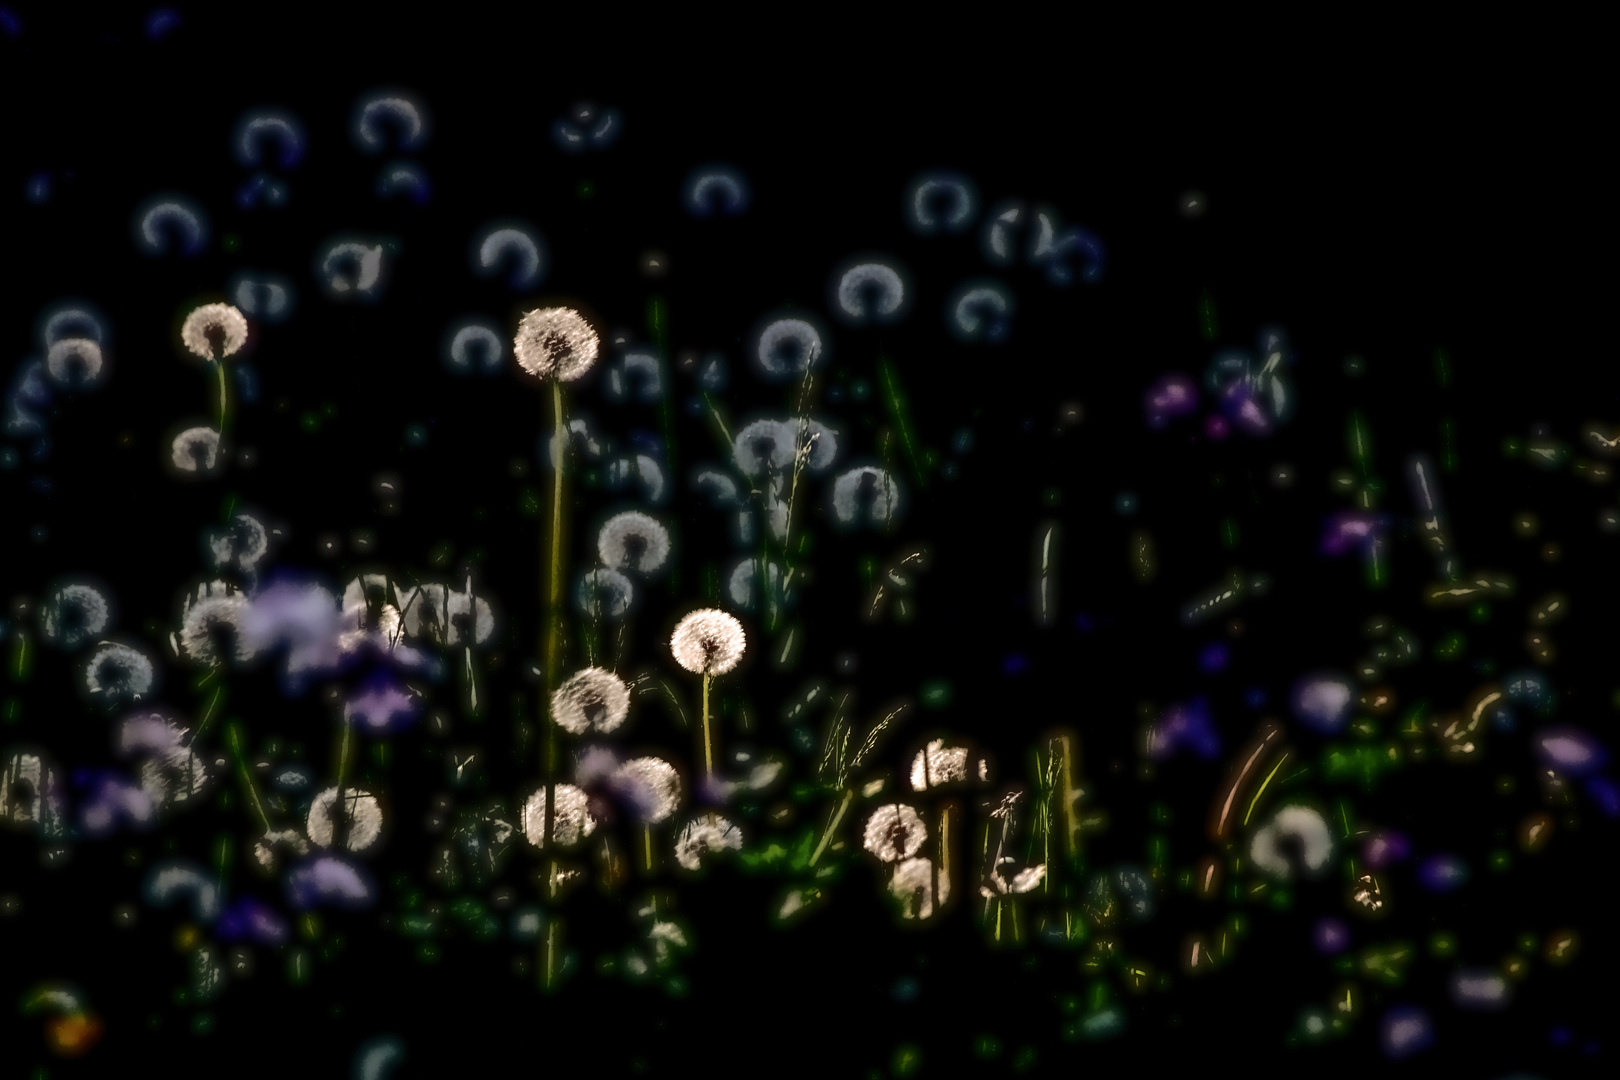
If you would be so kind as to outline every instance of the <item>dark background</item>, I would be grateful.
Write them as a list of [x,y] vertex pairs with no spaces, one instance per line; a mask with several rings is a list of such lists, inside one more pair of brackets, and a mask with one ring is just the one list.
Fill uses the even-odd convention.
[[[6,356],[33,356],[36,314],[63,297],[92,298],[115,329],[111,383],[52,417],[52,455],[6,477],[5,545],[14,595],[85,569],[115,583],[127,630],[169,619],[179,584],[203,571],[194,539],[230,494],[288,527],[278,558],[345,580],[367,562],[423,569],[442,539],[495,589],[511,629],[491,696],[527,693],[514,659],[535,649],[517,598],[539,594],[537,524],[517,510],[523,485],[545,486],[534,456],[545,398],[515,375],[455,380],[439,363],[444,325],[466,311],[509,325],[530,300],[467,272],[467,237],[495,217],[526,217],[545,235],[548,271],[538,295],[584,297],[605,324],[645,342],[648,298],[667,300],[672,348],[720,349],[732,358],[732,414],[780,404],[743,369],[742,338],[760,315],[792,302],[820,312],[831,265],[857,251],[888,251],[910,268],[920,297],[908,323],[884,336],[836,333],[833,370],[870,381],[878,350],[896,359],[922,442],[947,458],[957,428],[976,436],[957,477],[914,492],[899,536],[828,543],[800,673],[776,684],[761,664],[739,677],[764,703],[853,650],[863,715],[939,676],[955,684],[952,708],[895,737],[893,765],[931,723],[978,739],[1014,780],[1030,741],[1055,722],[1081,730],[1090,780],[1117,823],[1095,843],[1099,863],[1140,858],[1148,803],[1168,802],[1185,830],[1173,864],[1190,865],[1218,764],[1179,763],[1141,780],[1132,743],[1139,706],[1180,700],[1204,685],[1176,607],[1232,563],[1274,575],[1273,597],[1252,609],[1221,695],[1258,683],[1277,701],[1303,668],[1350,665],[1363,619],[1381,606],[1418,624],[1429,565],[1408,543],[1385,602],[1370,596],[1354,563],[1314,557],[1331,469],[1345,465],[1345,408],[1365,411],[1391,509],[1408,512],[1400,462],[1414,449],[1438,456],[1439,418],[1456,418],[1461,466],[1444,487],[1465,562],[1599,598],[1609,555],[1593,524],[1602,491],[1502,459],[1501,439],[1543,421],[1565,440],[1615,408],[1596,329],[1612,232],[1592,70],[1526,31],[1466,49],[1442,36],[1390,42],[1113,33],[1002,14],[930,31],[820,28],[723,47],[705,31],[503,24],[450,16],[416,29],[275,15],[229,23],[195,12],[155,42],[136,15],[96,22],[28,11],[5,49]],[[1129,1004],[1130,1029],[1115,1043],[1061,1043],[1055,995],[1083,988],[1068,953],[992,953],[966,909],[924,934],[895,928],[858,870],[816,921],[779,933],[763,917],[778,884],[724,872],[682,904],[698,942],[684,1000],[582,978],[576,994],[544,1000],[508,964],[522,946],[451,944],[435,966],[361,916],[349,919],[351,947],[295,992],[269,968],[224,996],[210,1045],[166,995],[184,979],[163,912],[119,935],[106,909],[139,887],[113,842],[46,876],[21,838],[6,849],[6,889],[22,898],[4,993],[56,976],[80,983],[109,1025],[104,1043],[63,1075],[152,1060],[184,1076],[221,1051],[343,1076],[356,1043],[381,1031],[406,1038],[409,1076],[451,1061],[562,1068],[865,1073],[913,1042],[928,1074],[1007,1070],[1028,1045],[1037,1071],[1235,1060],[1252,1073],[1385,1067],[1366,1018],[1348,1042],[1286,1053],[1280,1043],[1300,1004],[1332,983],[1304,930],[1332,897],[1254,916],[1254,937],[1231,972]],[[1462,902],[1412,898],[1403,932],[1417,941],[1441,926],[1480,942],[1568,924],[1585,935],[1586,956],[1561,973],[1538,966],[1505,1019],[1459,1014],[1445,1001],[1438,964],[1392,997],[1428,1006],[1441,1039],[1402,1070],[1445,1065],[1467,1075],[1602,1068],[1601,970],[1615,955],[1591,883],[1613,834],[1586,802],[1587,823],[1499,888],[1480,875]],[[941,330],[943,294],[965,277],[988,276],[974,236],[922,242],[901,225],[901,195],[911,176],[940,165],[972,175],[985,207],[1006,196],[1048,204],[1103,237],[1109,260],[1102,283],[1058,291],[1025,267],[1002,274],[1020,298],[1014,338],[997,350],[959,346]],[[174,321],[245,265],[277,270],[299,286],[297,313],[254,343],[260,398],[235,415],[261,464],[206,484],[180,485],[156,467],[165,431],[182,416],[210,417],[214,388],[175,352]],[[1139,396],[1165,370],[1200,376],[1213,348],[1246,346],[1271,322],[1290,331],[1300,410],[1270,442],[1211,445],[1145,430]],[[1535,804],[1523,737],[1477,775],[1430,770],[1380,790],[1379,818],[1469,852],[1515,813],[1490,802],[1489,780],[1512,771]],[[426,207],[379,200],[346,126],[360,94],[396,84],[419,94],[435,123],[417,160],[435,189]],[[304,119],[311,147],[282,210],[239,211],[230,198],[247,176],[226,141],[238,116],[257,105],[284,106]],[[357,307],[327,302],[308,273],[315,245],[344,230],[401,238],[404,253],[382,303]],[[857,626],[855,566],[917,539],[934,550],[909,628]],[[187,192],[211,215],[212,248],[194,260],[147,260],[127,239],[135,204],[168,189]],[[1554,678],[1567,712],[1602,734],[1611,714],[1601,618],[1563,630]],[[752,183],[753,208],[736,221],[693,222],[676,201],[692,165],[734,162]],[[27,737],[67,748],[95,723],[64,691],[70,670],[44,659],[28,692]],[[626,134],[611,150],[569,158],[552,145],[550,122],[580,99],[621,109]],[[1047,518],[1064,522],[1058,625],[1038,631],[1027,612],[1032,536]],[[1169,899],[1134,947],[1172,971],[1179,934],[1202,916]],[[1566,552],[1555,568],[1509,534],[1508,515],[1532,507]],[[1163,572],[1150,590],[1133,583],[1122,552],[1138,524],[1155,534]],[[1524,666],[1516,606],[1476,638],[1508,667]],[[871,455],[883,416],[846,407],[853,452]],[[373,529],[375,552],[321,558],[318,540]],[[405,477],[404,509],[383,515],[371,484],[381,470]],[[11,1014],[17,1038],[19,1070],[45,1058],[35,1025]],[[1429,668],[1422,694],[1461,696],[1474,678]],[[1219,549],[1216,523],[1237,504],[1244,541],[1231,556]],[[307,699],[284,721],[319,748],[324,737]],[[1235,708],[1221,723],[1229,756],[1258,719]],[[1284,460],[1300,475],[1291,494],[1265,492],[1265,471]],[[399,805],[417,805],[444,785],[430,775],[395,789]],[[388,863],[419,877],[424,857],[403,834]],[[650,248],[669,254],[669,277],[650,281],[636,262]],[[1007,1048],[995,1062],[970,1057],[976,1034],[994,1032]],[[1215,342],[1201,338],[1197,303],[1206,292],[1218,310]],[[692,522],[683,565],[694,576],[709,538]],[[1080,425],[1055,435],[1060,402],[1081,403]],[[22,192],[44,170],[53,193],[36,206]],[[1436,385],[1435,348],[1453,357],[1452,385]],[[1208,199],[1202,217],[1177,211],[1191,189]],[[1113,510],[1123,490],[1141,498],[1135,520]],[[1081,611],[1106,620],[1107,633],[1077,631]],[[891,991],[907,975],[922,987],[909,1003]],[[426,447],[405,443],[410,422],[428,425]],[[1349,354],[1366,357],[1366,375],[1344,376]]]

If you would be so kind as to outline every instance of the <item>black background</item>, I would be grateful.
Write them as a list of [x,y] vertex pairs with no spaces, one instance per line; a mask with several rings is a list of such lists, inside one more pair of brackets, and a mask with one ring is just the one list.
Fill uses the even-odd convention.
[[[374,529],[376,563],[422,568],[444,539],[501,597],[513,657],[535,648],[519,598],[539,595],[537,523],[516,509],[535,468],[545,397],[514,374],[456,380],[439,363],[444,326],[466,311],[510,324],[531,300],[467,271],[467,237],[493,218],[525,217],[545,235],[549,268],[539,295],[582,297],[606,325],[645,341],[648,297],[668,300],[672,348],[720,349],[733,359],[733,414],[777,404],[742,368],[742,339],[760,315],[792,303],[821,312],[831,266],[854,252],[889,251],[910,268],[920,297],[908,323],[884,337],[836,334],[833,369],[868,379],[878,350],[896,359],[922,441],[945,457],[958,427],[977,437],[956,478],[916,492],[897,538],[828,543],[801,672],[828,671],[834,652],[856,652],[863,714],[942,675],[957,687],[950,712],[925,718],[991,748],[1011,782],[1032,739],[1055,722],[1080,729],[1099,800],[1118,822],[1096,846],[1100,861],[1139,859],[1149,800],[1172,805],[1192,851],[1218,766],[1185,764],[1138,781],[1132,740],[1138,708],[1195,692],[1194,635],[1175,627],[1175,608],[1233,562],[1274,575],[1274,596],[1251,609],[1227,689],[1260,682],[1277,697],[1304,667],[1349,666],[1364,618],[1382,605],[1424,619],[1415,597],[1431,571],[1408,543],[1386,603],[1369,595],[1354,564],[1311,555],[1344,453],[1345,409],[1367,414],[1390,507],[1407,512],[1400,462],[1412,449],[1438,456],[1439,418],[1456,417],[1461,467],[1444,488],[1465,562],[1593,594],[1592,615],[1558,636],[1564,710],[1601,733],[1611,714],[1601,607],[1609,557],[1594,524],[1602,490],[1502,460],[1501,439],[1544,421],[1565,439],[1616,408],[1597,331],[1612,235],[1591,70],[1530,31],[1480,43],[1203,33],[1120,34],[997,12],[926,30],[820,27],[773,35],[712,20],[663,30],[456,17],[404,30],[379,20],[216,19],[198,11],[156,43],[134,15],[99,22],[31,12],[5,49],[6,356],[37,351],[35,316],[62,297],[92,298],[115,328],[111,382],[52,417],[53,456],[7,476],[4,540],[12,595],[86,569],[115,584],[127,630],[170,619],[178,588],[203,570],[195,538],[229,493],[288,527],[278,558],[346,580],[362,563],[317,553],[320,538]],[[1131,1004],[1128,1033],[1115,1043],[1061,1043],[1054,995],[1083,987],[1068,954],[993,954],[965,909],[923,934],[895,926],[857,871],[820,918],[789,934],[766,923],[773,884],[723,872],[682,904],[698,941],[685,1000],[582,979],[552,1000],[510,972],[511,944],[455,947],[429,966],[367,915],[346,922],[353,945],[298,992],[264,971],[226,994],[207,1040],[166,997],[184,978],[163,912],[120,934],[106,912],[139,888],[114,844],[81,846],[68,868],[44,875],[21,840],[6,848],[5,883],[24,906],[7,924],[6,995],[53,976],[80,983],[109,1026],[102,1046],[54,1074],[97,1075],[147,1060],[188,1076],[230,1056],[251,1074],[273,1059],[318,1075],[346,1075],[356,1043],[383,1031],[406,1039],[405,1077],[458,1061],[480,1072],[587,1068],[867,1075],[907,1042],[922,1047],[924,1075],[1008,1071],[1019,1047],[1036,1048],[1035,1071],[1226,1062],[1256,1074],[1386,1067],[1366,1018],[1347,1042],[1290,1052],[1280,1042],[1301,1003],[1328,990],[1327,965],[1305,947],[1307,917],[1337,902],[1327,894],[1286,917],[1263,910],[1237,967]],[[1437,1047],[1399,1067],[1567,1075],[1604,1066],[1601,970],[1615,955],[1592,884],[1613,836],[1586,802],[1586,823],[1498,889],[1482,872],[1460,902],[1412,898],[1408,937],[1447,927],[1471,941],[1573,925],[1587,942],[1575,968],[1535,971],[1504,1018],[1458,1014],[1444,998],[1439,965],[1390,998],[1426,1004],[1441,1028]],[[973,236],[922,242],[902,227],[901,192],[921,169],[945,166],[971,174],[986,205],[1007,196],[1049,204],[1104,238],[1109,263],[1102,283],[1059,291],[1023,267],[1003,275],[1020,298],[1014,338],[997,350],[955,344],[938,318],[948,288],[989,274]],[[261,394],[236,420],[261,462],[215,483],[180,485],[158,467],[164,436],[182,417],[208,418],[213,389],[173,346],[175,320],[245,265],[277,270],[298,284],[298,312],[254,342]],[[1200,375],[1213,347],[1246,347],[1270,323],[1286,326],[1297,355],[1298,415],[1271,442],[1190,443],[1191,423],[1154,435],[1141,422],[1141,390],[1167,369]],[[1413,774],[1380,791],[1382,819],[1462,850],[1516,817],[1490,801],[1490,779],[1514,771],[1532,804],[1531,760],[1521,739],[1478,773]],[[394,84],[419,94],[434,121],[418,160],[435,187],[426,207],[379,200],[347,129],[358,96]],[[311,147],[282,210],[238,211],[230,197],[247,176],[227,144],[237,117],[264,104],[302,116]],[[345,230],[401,238],[403,253],[381,304],[345,307],[321,297],[308,270],[317,243]],[[918,539],[934,550],[910,628],[855,624],[855,563]],[[190,193],[212,217],[213,247],[195,260],[147,260],[128,240],[134,206],[168,189]],[[66,691],[67,664],[44,658],[28,691],[27,738],[106,756],[96,723]],[[750,178],[755,203],[742,219],[694,223],[676,201],[693,164],[732,161]],[[625,136],[604,153],[569,158],[551,143],[550,122],[582,98],[621,109]],[[1032,536],[1049,517],[1064,522],[1059,624],[1038,631],[1027,612]],[[1193,911],[1168,900],[1137,946],[1166,970]],[[1138,523],[1155,534],[1163,575],[1150,591],[1133,584],[1122,553]],[[1566,553],[1551,567],[1506,523],[1533,507]],[[47,1060],[34,1022],[11,1013],[8,1070]],[[1505,665],[1524,666],[1517,607],[1481,636]],[[707,537],[694,522],[670,605],[691,600]],[[406,478],[402,513],[382,515],[370,485],[386,469]],[[739,678],[765,703],[792,687],[756,663]],[[317,708],[285,706],[288,730],[322,746]],[[1430,669],[1424,694],[1461,696],[1474,680]],[[1239,551],[1219,550],[1216,522],[1244,504]],[[424,856],[403,831],[388,863],[419,877]],[[1237,709],[1221,725],[1229,755],[1258,719]],[[1201,339],[1197,301],[1207,291],[1219,312],[1216,342]],[[649,281],[636,262],[650,248],[669,254],[670,276]],[[971,1057],[976,1034],[995,1032],[1007,1048],[996,1062]],[[394,791],[402,807],[443,787],[429,774]],[[848,406],[856,453],[875,453],[875,432]],[[1275,461],[1296,466],[1292,493],[1264,489]],[[52,174],[45,205],[22,198],[27,176]],[[1109,633],[1078,633],[1080,610],[1113,619]],[[1059,404],[1080,402],[1081,424],[1056,435]],[[1122,489],[1142,499],[1135,521],[1113,511]],[[1453,384],[1434,379],[1435,348],[1453,357]],[[892,744],[892,764],[923,734],[923,720]],[[491,685],[524,692],[514,658]],[[1208,198],[1200,218],[1177,211],[1190,189]],[[890,992],[908,974],[923,988],[909,1004]],[[408,422],[430,425],[425,448],[404,443]],[[1215,474],[1260,493],[1233,500]],[[1343,375],[1348,354],[1366,357],[1367,375]]]

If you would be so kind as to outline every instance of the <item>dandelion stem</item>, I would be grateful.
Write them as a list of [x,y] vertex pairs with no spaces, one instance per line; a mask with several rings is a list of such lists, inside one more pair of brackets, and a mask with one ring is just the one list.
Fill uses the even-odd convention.
[[224,358],[220,357],[214,361],[217,373],[219,396],[218,425],[219,433],[222,445],[227,433],[228,416],[227,383]]
[[650,824],[643,824],[645,869],[650,874],[653,868],[652,830]]
[[833,834],[852,801],[854,793],[853,787],[844,792],[844,797],[823,834],[816,848],[808,860],[808,867],[814,867],[819,858],[827,846]]
[[335,808],[333,827],[333,845],[339,850],[345,850],[348,837],[348,808],[345,803],[345,795],[344,786],[347,772],[352,726],[346,719],[342,720],[343,733],[339,752],[337,768]]
[[253,780],[251,772],[242,750],[240,725],[229,723],[226,729],[227,741],[237,765],[243,783],[265,833],[270,833],[271,827]]
[[713,742],[710,724],[709,707],[709,694],[710,676],[706,673],[701,676],[702,688],[702,727],[704,746],[706,777],[712,780],[714,774],[713,757]]

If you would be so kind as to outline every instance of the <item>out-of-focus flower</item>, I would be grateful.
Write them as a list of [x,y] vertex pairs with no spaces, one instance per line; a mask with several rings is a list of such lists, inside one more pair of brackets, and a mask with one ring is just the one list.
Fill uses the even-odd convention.
[[143,884],[143,896],[147,903],[155,907],[166,907],[179,900],[187,900],[197,922],[211,923],[219,916],[221,905],[220,890],[213,877],[199,864],[189,859],[176,858],[159,861],[150,867]]
[[884,862],[896,862],[913,857],[927,838],[927,827],[915,809],[905,804],[888,804],[877,808],[869,815],[864,832],[863,845],[868,852]]
[[259,866],[266,870],[274,870],[278,854],[290,853],[296,856],[303,856],[311,850],[308,841],[296,830],[287,829],[266,833],[255,842],[254,857]]
[[746,639],[742,626],[733,616],[715,609],[705,609],[690,613],[678,623],[671,637],[671,651],[678,664],[690,672],[712,676],[726,673],[735,667],[745,653]]
[[189,747],[179,746],[150,756],[140,766],[140,786],[155,808],[161,810],[184,803],[203,793],[209,787],[212,777],[209,765]]
[[899,486],[887,470],[874,466],[857,466],[839,475],[832,485],[831,499],[835,522],[843,528],[856,528],[866,525],[878,530],[887,529],[897,521],[901,496]]
[[613,672],[598,668],[586,668],[569,677],[552,694],[553,715],[558,725],[576,735],[588,733],[607,734],[618,728],[626,720],[629,704],[629,689]]
[[1001,858],[980,887],[981,896],[988,898],[1004,895],[1027,893],[1037,887],[1044,878],[1046,869],[1044,864],[1026,868],[1015,873],[1011,870],[1016,864],[1012,858]]
[[100,771],[85,778],[86,796],[79,802],[78,813],[80,827],[85,834],[94,837],[103,837],[116,832],[121,825],[142,829],[154,820],[156,811],[151,798],[143,788],[127,777],[111,771]]
[[676,840],[675,856],[680,865],[689,870],[698,870],[709,856],[727,850],[740,850],[743,840],[741,829],[714,811],[706,811],[688,822]]
[[1275,878],[1286,879],[1297,873],[1319,876],[1325,869],[1333,849],[1332,833],[1322,815],[1310,807],[1296,805],[1282,808],[1267,824],[1256,831],[1250,843],[1250,857],[1258,868]]
[[598,358],[599,336],[584,317],[575,310],[564,308],[530,310],[521,319],[514,340],[514,355],[520,368],[543,380],[574,381],[586,373]]
[[93,700],[110,705],[141,700],[153,690],[156,678],[156,671],[150,658],[140,649],[125,643],[114,641],[103,641],[92,652],[83,668],[84,686]]
[[[890,884],[891,892],[900,903],[907,918],[928,919],[935,911],[935,898],[933,894],[934,867],[932,861],[925,857],[914,857],[897,863]],[[939,879],[938,903],[942,905],[948,901],[950,893],[949,875],[942,875]]]
[[236,514],[229,525],[210,534],[208,542],[208,553],[217,571],[234,570],[249,574],[267,552],[269,539],[265,525],[249,514]]
[[290,929],[285,919],[269,904],[251,897],[242,897],[226,907],[214,926],[214,934],[221,941],[251,941],[266,945],[277,945],[290,939]]
[[969,750],[964,746],[947,747],[942,739],[934,739],[915,756],[908,779],[914,791],[919,791],[967,781]]
[[1364,551],[1382,535],[1389,525],[1388,516],[1377,511],[1355,510],[1342,510],[1328,516],[1321,541],[1321,553],[1328,556],[1340,556],[1357,547]]
[[[343,848],[352,853],[366,852],[379,841],[383,824],[383,814],[377,798],[369,792],[347,786],[343,793],[342,816],[347,819],[347,834]],[[321,848],[331,847],[335,840],[337,822],[340,812],[337,805],[338,788],[330,787],[316,795],[312,802],[307,821],[307,832],[311,843]]]
[[205,473],[212,472],[218,464],[220,441],[219,432],[205,426],[199,426],[184,430],[175,436],[171,449],[171,459],[174,466],[181,471]]
[[107,596],[88,584],[69,583],[51,590],[42,598],[38,611],[41,638],[44,642],[66,650],[76,649],[106,630],[111,620],[111,609]]
[[183,748],[187,730],[170,712],[160,708],[148,708],[128,715],[120,722],[116,746],[117,751],[123,756],[166,754]]
[[635,511],[628,511],[616,515],[607,521],[599,532],[598,549],[602,562],[610,568],[650,575],[663,567],[670,553],[670,539],[667,529],[651,516]]
[[640,757],[624,762],[612,773],[608,785],[622,801],[628,804],[634,817],[643,823],[650,824],[666,820],[677,808],[681,798],[681,782],[678,772],[670,763],[655,757]]
[[1152,760],[1164,760],[1182,749],[1189,749],[1205,760],[1213,759],[1219,752],[1220,743],[1210,715],[1207,699],[1197,696],[1189,701],[1171,704],[1160,717],[1149,726],[1146,735],[1146,750]]
[[344,720],[374,736],[394,734],[410,726],[420,713],[420,699],[408,691],[399,680],[386,670],[376,670],[371,673],[346,698],[344,704]]
[[590,618],[616,620],[622,617],[628,610],[634,595],[633,587],[628,577],[616,570],[605,568],[600,568],[583,574],[576,590],[576,603],[580,612]]
[[17,750],[9,754],[0,773],[0,823],[13,827],[38,827],[61,814],[61,796],[54,771],[41,753]]
[[375,895],[374,886],[357,865],[335,855],[319,855],[289,869],[286,886],[289,904],[296,909],[305,910],[319,906],[358,909],[369,906]]
[[[594,832],[597,822],[589,811],[589,799],[585,791],[573,785],[560,783],[554,786],[552,838],[559,847],[571,847]],[[529,842],[537,847],[545,848],[546,790],[542,788],[533,793],[525,803],[522,816],[522,829]]]
[[186,349],[194,355],[206,361],[216,361],[235,354],[246,344],[248,333],[248,324],[242,313],[233,306],[221,303],[202,305],[190,313],[182,324],[181,339]]

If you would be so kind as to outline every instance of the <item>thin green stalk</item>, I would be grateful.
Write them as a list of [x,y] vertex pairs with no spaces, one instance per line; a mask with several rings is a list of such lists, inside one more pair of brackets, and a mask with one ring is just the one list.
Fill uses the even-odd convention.
[[229,722],[226,729],[228,745],[236,762],[243,783],[265,833],[271,832],[271,826],[253,780],[252,775],[241,746],[241,733],[239,725]]
[[[552,394],[555,428],[553,446],[554,481],[549,563],[545,598],[546,628],[541,683],[540,715],[544,717],[543,777],[546,794],[545,820],[543,833],[547,855],[548,900],[555,900],[557,887],[557,865],[554,853],[556,726],[550,700],[552,687],[555,683],[560,623],[559,606],[561,591],[562,533],[567,435],[561,380],[552,378]],[[558,921],[553,910],[543,942],[540,967],[544,990],[549,991],[555,987]]]
[[852,787],[844,792],[844,797],[811,856],[808,861],[808,866],[813,868],[827,846],[835,830],[852,802],[854,791]]
[[218,378],[219,405],[218,414],[218,430],[222,444],[227,432],[228,419],[227,380],[225,372],[225,362],[222,356],[214,361]]
[[710,725],[709,706],[709,693],[710,677],[706,672],[702,677],[702,729],[704,746],[706,777],[712,779],[714,774],[713,753],[713,743]]

